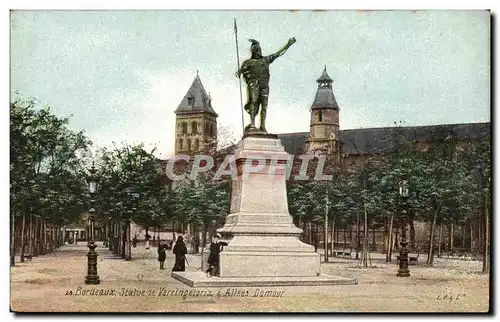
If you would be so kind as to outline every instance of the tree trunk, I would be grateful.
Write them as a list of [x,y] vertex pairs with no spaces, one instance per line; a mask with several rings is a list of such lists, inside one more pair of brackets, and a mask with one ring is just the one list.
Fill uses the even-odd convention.
[[106,220],[104,227],[104,231],[103,246],[106,247],[107,245],[108,236],[109,232],[108,230],[109,224],[109,220]]
[[60,246],[60,234],[61,234],[60,230],[61,230],[59,225],[58,224],[55,228],[56,236],[55,234],[56,241],[56,245],[58,249]]
[[388,228],[388,223],[387,216],[384,216],[383,229],[384,227],[383,234],[383,240],[382,249],[382,253],[386,255],[386,261],[387,259],[387,246]]
[[60,229],[59,225],[56,225],[55,228],[55,236],[56,248],[59,248],[60,246]]
[[121,254],[121,223],[118,219],[115,223],[115,230],[114,249],[115,255],[118,256]]
[[206,221],[204,221],[203,224],[202,242],[202,249],[206,247],[207,241],[207,239],[208,225]]
[[345,228],[347,227],[345,227],[343,233],[344,242],[343,243],[343,250],[345,250],[346,246],[346,240],[347,242],[346,235],[346,230]]
[[50,229],[51,243],[50,241],[51,250],[52,252],[55,248],[55,244],[56,240],[55,235],[56,233],[55,228],[53,224],[51,224],[50,227],[51,227]]
[[54,244],[53,243],[54,239],[53,234],[54,236],[53,225],[51,224],[49,224],[49,231],[48,235],[49,243],[48,242],[49,247],[49,251],[52,252],[54,248]]
[[364,219],[363,240],[366,241],[368,240],[368,218],[366,209],[365,207],[364,214]]
[[356,220],[356,250],[355,259],[358,260],[359,258],[360,240],[360,215],[358,210]]
[[132,260],[131,253],[131,222],[129,221],[127,225],[127,241],[126,239],[127,245],[127,260]]
[[438,214],[439,210],[435,210],[433,218],[433,222],[432,222],[430,231],[429,248],[427,260],[427,264],[429,265],[433,265],[433,261],[434,253],[433,255],[434,245],[434,240],[435,228]]
[[127,246],[126,242],[127,236],[127,223],[123,223],[122,228],[122,232],[121,239],[122,237],[121,248],[121,257],[124,259],[128,258],[127,257]]
[[465,248],[465,244],[467,237],[467,232],[465,230],[465,223],[462,227],[462,248]]
[[440,226],[438,238],[438,254],[437,254],[440,259],[441,255],[442,242],[443,228],[443,224],[441,221]]
[[415,240],[416,236],[415,229],[414,218],[415,216],[413,212],[412,211],[410,217],[409,215],[410,231],[410,245],[411,249],[415,250],[416,246],[416,242]]
[[[349,223],[349,237],[351,248],[354,246],[353,239],[353,230],[352,223]],[[347,227],[346,228],[347,230]]]
[[313,232],[314,236],[313,235],[314,247],[316,253],[318,250],[319,243],[318,242],[319,237],[318,234],[318,226],[316,221],[314,224],[314,228]]
[[393,224],[394,214],[392,213],[390,214],[389,223],[388,237],[387,254],[386,261],[389,262],[393,261],[392,260],[392,252],[393,244],[392,240],[393,236]]
[[55,240],[56,242],[56,232],[53,224],[50,224],[50,250],[51,252],[54,251],[56,245]]
[[31,213],[29,216],[29,227],[28,231],[29,236],[28,241],[28,254],[32,256],[33,254],[33,224],[33,217]]
[[44,218],[42,218],[42,232],[43,236],[42,249],[42,255],[46,254],[47,252],[47,242],[46,219]]
[[397,223],[395,226],[395,234],[393,246],[393,250],[397,250],[399,247],[398,248],[399,235],[398,237],[399,233],[399,226]]
[[335,217],[337,216],[333,215],[332,222],[331,239],[331,249],[330,247],[331,252],[330,253],[332,257],[334,256],[334,252],[335,236]]
[[11,210],[11,239],[10,258],[10,267],[15,266],[15,255],[16,251],[15,238],[15,217],[14,212],[15,211]]
[[309,244],[312,244],[313,243],[312,236],[312,226],[311,222],[307,222],[307,236]]
[[38,245],[39,241],[38,234],[38,230],[39,222],[38,217],[35,217],[35,220],[33,232],[33,256],[38,256],[39,252],[39,247]]
[[488,196],[489,197],[487,193],[485,193],[484,203],[485,203],[484,211],[485,229],[484,235],[485,237],[484,250],[484,254],[482,272],[485,273],[489,272],[490,269],[489,264],[489,203]]
[[325,207],[324,226],[324,258],[325,262],[328,262],[328,235],[329,237],[328,230],[328,206],[329,202],[327,198],[327,201]]
[[454,248],[454,222],[452,221],[450,225],[450,233],[449,231],[450,239],[449,244],[450,248],[450,252],[453,252]]
[[25,213],[23,213],[22,218],[21,238],[20,247],[20,261],[23,262],[24,262],[24,258],[25,240],[25,217],[26,217]]
[[478,241],[475,248],[475,253],[478,254],[482,253],[483,249],[484,251],[483,244],[483,239],[484,241],[483,232],[483,220],[478,218]]
[[473,249],[473,227],[471,219],[469,222],[470,230],[470,252],[472,255]]
[[372,250],[373,248],[376,252],[377,251],[376,238],[375,224],[373,221],[372,226]]

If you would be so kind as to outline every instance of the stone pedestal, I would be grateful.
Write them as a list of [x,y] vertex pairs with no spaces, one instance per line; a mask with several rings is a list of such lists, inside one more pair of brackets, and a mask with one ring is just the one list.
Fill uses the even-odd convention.
[[232,185],[231,208],[224,227],[218,230],[228,244],[220,255],[220,277],[268,277],[285,276],[289,277],[298,276],[317,276],[320,272],[320,255],[314,252],[313,247],[300,241],[299,237],[302,231],[294,225],[292,218],[288,211],[286,188],[286,163],[288,156],[279,139],[255,137],[247,137],[241,141],[236,152],[237,178]]
[[334,284],[339,284],[339,278],[345,284],[357,284],[355,280],[345,279],[321,274],[320,255],[314,252],[314,247],[298,240],[302,230],[296,227],[288,210],[286,186],[286,163],[288,156],[280,140],[275,137],[259,137],[249,136],[240,141],[235,154],[237,177],[232,183],[230,213],[226,219],[225,226],[217,231],[222,235],[222,240],[228,243],[220,254],[220,276],[211,278],[206,281],[189,281],[189,276],[197,276],[202,279],[204,275],[188,274],[181,271],[171,275],[191,286],[213,284],[217,285],[249,285],[253,281],[261,279],[261,285],[267,281],[273,285],[292,285],[295,279],[302,285],[328,284],[329,279]]

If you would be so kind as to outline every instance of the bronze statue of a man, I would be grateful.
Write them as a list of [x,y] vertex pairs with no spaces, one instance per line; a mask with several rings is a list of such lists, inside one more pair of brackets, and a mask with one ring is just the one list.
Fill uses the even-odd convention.
[[245,127],[245,131],[251,129],[255,129],[255,119],[260,109],[260,130],[267,133],[265,123],[268,102],[269,88],[269,80],[270,76],[269,69],[269,65],[277,58],[284,54],[290,46],[296,42],[295,38],[290,38],[287,44],[275,53],[267,56],[263,56],[259,42],[253,39],[250,39],[251,44],[251,58],[244,61],[239,71],[235,72],[237,77],[243,76],[247,86],[247,102],[244,107],[245,111],[250,114],[251,122],[248,126]]

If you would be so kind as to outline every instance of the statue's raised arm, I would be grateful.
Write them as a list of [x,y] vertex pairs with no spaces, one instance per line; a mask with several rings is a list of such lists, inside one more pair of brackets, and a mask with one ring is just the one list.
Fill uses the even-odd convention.
[[270,64],[271,63],[277,58],[283,55],[296,41],[297,40],[293,37],[288,40],[287,44],[286,44],[275,53],[268,56],[267,57],[267,58]]

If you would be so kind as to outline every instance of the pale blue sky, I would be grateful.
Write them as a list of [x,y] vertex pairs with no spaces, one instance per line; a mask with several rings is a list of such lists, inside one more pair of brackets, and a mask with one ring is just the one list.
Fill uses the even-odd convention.
[[238,21],[240,60],[249,57],[249,38],[260,40],[264,55],[273,53],[294,36],[298,41],[287,53],[272,64],[267,131],[276,133],[309,131],[309,111],[317,86],[315,82],[325,65],[334,82],[333,89],[340,108],[340,128],[345,129],[390,126],[396,121],[404,121],[409,125],[490,121],[490,56],[489,11],[330,11],[324,12],[248,11],[19,11],[12,14],[11,28],[11,89],[34,97],[47,104],[60,116],[73,115],[70,125],[76,129],[84,129],[98,146],[110,145],[112,141],[139,141],[158,145],[158,155],[165,158],[173,153],[174,111],[194,79],[197,69],[207,91],[211,93],[213,106],[220,116],[220,123],[233,129],[236,137],[241,136],[241,116],[238,81],[234,75],[236,63],[233,17]]

